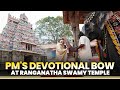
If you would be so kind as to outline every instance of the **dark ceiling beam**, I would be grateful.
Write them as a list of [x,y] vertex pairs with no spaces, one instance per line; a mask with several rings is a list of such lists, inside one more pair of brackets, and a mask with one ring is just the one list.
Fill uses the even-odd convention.
[[76,23],[83,24],[84,22],[85,16],[92,11],[63,11],[63,20],[64,24],[70,24],[72,21],[72,23]]

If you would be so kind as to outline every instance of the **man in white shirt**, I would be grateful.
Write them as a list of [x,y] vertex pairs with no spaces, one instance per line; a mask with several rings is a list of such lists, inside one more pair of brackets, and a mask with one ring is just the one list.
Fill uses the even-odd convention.
[[80,32],[79,37],[80,39],[79,38],[79,43],[78,47],[79,45],[78,50],[78,56],[79,54],[78,58],[79,57],[81,61],[85,61],[89,62],[89,61],[92,57],[91,47],[89,38],[86,36],[81,32]]
[[95,38],[94,40],[90,42],[89,38],[82,33],[84,32],[80,32],[79,37],[78,35],[79,40],[79,44],[77,48],[71,46],[66,38],[67,37],[64,37],[64,41],[69,49],[71,53],[72,52],[78,52],[78,58],[80,58],[80,61],[84,61],[89,62],[90,60],[91,58],[92,60],[92,56],[91,47],[95,47],[97,45],[97,41]]

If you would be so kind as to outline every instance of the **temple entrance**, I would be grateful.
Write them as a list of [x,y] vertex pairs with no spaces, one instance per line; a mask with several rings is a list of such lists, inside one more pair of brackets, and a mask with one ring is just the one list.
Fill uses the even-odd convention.
[[31,55],[26,55],[28,56],[24,55],[24,62],[32,62],[33,60],[33,56]]

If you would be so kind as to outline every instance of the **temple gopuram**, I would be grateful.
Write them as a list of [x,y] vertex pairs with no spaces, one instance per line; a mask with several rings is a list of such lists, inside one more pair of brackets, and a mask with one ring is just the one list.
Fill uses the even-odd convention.
[[9,14],[8,13],[8,18],[7,23],[2,32],[0,35],[0,62],[11,61],[17,62],[18,61],[27,61],[25,62],[32,61],[39,61],[41,60],[41,56],[40,52],[41,52],[40,44],[38,38],[35,37],[35,34],[32,27],[32,23],[31,25],[28,21],[28,19],[24,13],[22,14],[21,14],[19,19],[18,19],[15,17],[14,17]]

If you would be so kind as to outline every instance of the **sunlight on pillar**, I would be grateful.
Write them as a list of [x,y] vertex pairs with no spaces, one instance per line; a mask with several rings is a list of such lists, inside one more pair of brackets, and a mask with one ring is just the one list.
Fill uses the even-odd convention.
[[84,24],[79,24],[79,30],[82,31],[82,26],[83,28]]

